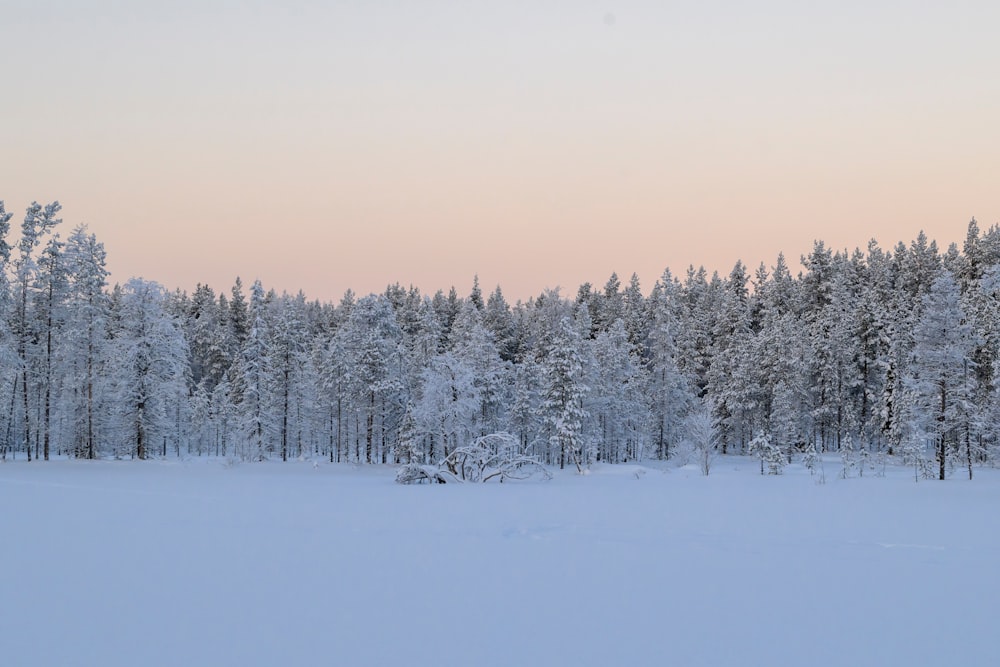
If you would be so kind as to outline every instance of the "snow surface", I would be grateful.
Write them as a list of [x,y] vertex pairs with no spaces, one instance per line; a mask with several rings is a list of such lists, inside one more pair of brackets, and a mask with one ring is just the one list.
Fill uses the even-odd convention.
[[219,461],[0,463],[0,664],[9,665],[614,665],[996,665],[1000,657],[996,633],[1000,607],[1000,471],[982,470],[976,480],[914,481],[908,469],[890,469],[888,478],[836,479],[837,464],[828,459],[826,485],[794,465],[781,477],[760,477],[756,460],[721,458],[707,479],[692,468],[598,467],[590,475],[560,474],[552,481],[478,485],[396,485],[393,468],[279,463],[227,467]]

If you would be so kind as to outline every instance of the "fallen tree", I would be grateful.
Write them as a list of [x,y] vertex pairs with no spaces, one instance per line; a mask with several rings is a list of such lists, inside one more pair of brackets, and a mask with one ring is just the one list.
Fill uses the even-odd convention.
[[397,471],[396,481],[403,484],[464,482],[483,483],[496,479],[501,483],[506,480],[523,480],[538,474],[545,479],[551,479],[551,473],[535,458],[521,453],[517,439],[508,433],[500,432],[479,437],[469,445],[456,448],[436,466],[411,463],[403,466]]
[[450,481],[457,481],[452,474],[442,470],[436,466],[409,463],[404,465],[397,470],[396,478],[396,482],[401,484],[428,483],[446,483]]

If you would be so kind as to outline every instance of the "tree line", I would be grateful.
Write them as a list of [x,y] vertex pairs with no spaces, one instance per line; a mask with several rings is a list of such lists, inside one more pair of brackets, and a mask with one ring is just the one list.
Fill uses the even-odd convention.
[[833,251],[818,240],[794,277],[783,255],[751,272],[739,261],[726,277],[692,267],[681,277],[666,270],[645,295],[635,274],[625,286],[614,273],[602,288],[584,283],[570,296],[551,288],[511,306],[499,286],[485,296],[475,278],[468,296],[390,284],[383,293],[359,297],[349,290],[337,304],[236,283],[226,292],[199,284],[191,294],[137,278],[109,287],[104,246],[82,225],[63,236],[59,202],[28,206],[15,246],[8,242],[12,215],[0,203],[0,458],[221,456],[242,460],[313,458],[360,463],[435,463],[489,433],[509,433],[523,454],[549,465],[572,466],[689,455],[694,440],[727,454],[767,449],[786,459],[829,451],[852,452],[865,461],[893,455],[936,477],[994,462],[998,452],[1000,324],[1000,227],[982,232],[973,218],[961,250],[955,243],[943,252],[922,234],[887,251],[871,240],[865,250]]

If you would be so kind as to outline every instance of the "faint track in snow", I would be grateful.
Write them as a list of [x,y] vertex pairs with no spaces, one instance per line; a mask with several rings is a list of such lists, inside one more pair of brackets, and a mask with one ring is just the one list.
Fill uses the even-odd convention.
[[896,543],[874,543],[886,549],[896,548],[907,549],[916,549],[940,551],[945,551],[947,547],[935,545],[914,544]]

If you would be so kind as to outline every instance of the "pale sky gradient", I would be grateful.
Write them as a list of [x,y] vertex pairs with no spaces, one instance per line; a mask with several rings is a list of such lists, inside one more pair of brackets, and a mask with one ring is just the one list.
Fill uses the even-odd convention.
[[325,300],[337,300],[347,287],[364,294],[399,280],[429,293],[454,285],[465,295],[477,272],[485,291],[500,283],[511,301],[559,285],[570,295],[585,280],[602,286],[611,272],[638,273],[647,291],[666,266],[682,276],[689,263],[728,272],[735,261],[772,264],[779,250],[795,261],[819,237],[835,248],[863,246],[874,236],[887,248],[924,230],[942,246],[961,239],[973,214],[984,229],[1000,220],[1000,2],[589,2],[346,2],[199,0],[1,0],[0,197],[18,217],[32,200],[61,200],[67,227],[85,221],[107,247],[114,281],[138,275],[190,291],[200,281],[226,291],[236,277]]

